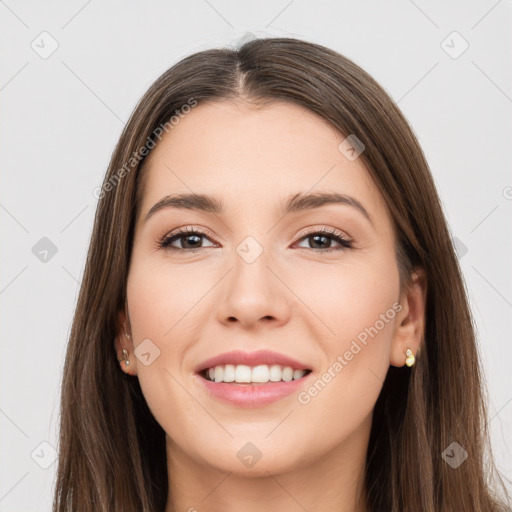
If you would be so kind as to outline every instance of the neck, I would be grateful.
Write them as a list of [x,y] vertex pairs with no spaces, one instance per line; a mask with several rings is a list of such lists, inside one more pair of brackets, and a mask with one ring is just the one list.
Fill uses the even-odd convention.
[[367,512],[364,496],[364,479],[366,450],[368,445],[370,420],[368,425],[361,425],[365,432],[363,436],[360,429],[353,438],[344,440],[342,444],[319,455],[316,460],[309,461],[285,471],[274,472],[270,469],[257,476],[239,472],[239,468],[235,466],[232,471],[223,471],[204,464],[192,458],[167,436],[167,464],[169,479],[169,492],[165,512],[212,512],[221,510],[225,512],[258,512],[262,510],[279,510],[283,512],[302,512],[306,510],[327,510],[339,512]]

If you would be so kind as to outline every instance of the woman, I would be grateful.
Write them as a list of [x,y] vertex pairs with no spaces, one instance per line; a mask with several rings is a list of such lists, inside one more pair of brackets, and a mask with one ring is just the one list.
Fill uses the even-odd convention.
[[252,40],[237,50],[215,49],[190,55],[163,74],[140,100],[116,147],[103,186],[95,192],[99,202],[86,267],[67,352],[62,388],[60,454],[54,511],[231,511],[276,510],[449,512],[506,510],[487,478],[495,474],[492,465],[484,466],[488,439],[480,369],[471,315],[454,249],[427,162],[406,120],[384,90],[356,64],[329,49],[292,38]]

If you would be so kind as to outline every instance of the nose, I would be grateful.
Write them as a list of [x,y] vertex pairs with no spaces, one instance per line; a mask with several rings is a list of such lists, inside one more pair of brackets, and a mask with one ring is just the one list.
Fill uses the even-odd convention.
[[219,287],[217,314],[218,321],[227,325],[235,323],[246,329],[257,329],[259,325],[270,325],[276,327],[285,325],[290,320],[292,305],[292,294],[279,276],[279,269],[268,253],[264,251],[255,258],[248,258],[241,252],[234,255],[232,268]]

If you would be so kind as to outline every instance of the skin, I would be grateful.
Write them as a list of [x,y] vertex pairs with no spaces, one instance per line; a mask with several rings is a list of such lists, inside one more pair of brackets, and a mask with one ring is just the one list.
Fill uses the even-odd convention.
[[[416,355],[424,327],[426,279],[420,268],[408,293],[400,293],[393,222],[383,199],[360,158],[350,162],[337,148],[345,137],[317,115],[299,106],[278,102],[259,110],[234,102],[210,102],[196,107],[151,151],[127,284],[127,310],[119,312],[121,330],[114,344],[121,360],[123,347],[129,351],[130,366],[120,363],[123,370],[138,378],[151,412],[165,431],[170,491],[166,511],[258,511],[268,509],[286,511],[365,511],[363,474],[373,411],[389,365],[404,366],[407,346]],[[230,350],[273,350],[312,364],[317,381],[351,346],[352,341],[390,309],[395,315],[353,357],[307,404],[300,403],[295,393],[267,406],[249,409],[222,403],[203,390],[193,369],[208,358]],[[283,216],[276,210],[289,195],[300,192],[336,192],[357,198],[372,218],[373,226],[358,209],[348,205],[332,204]],[[208,194],[222,200],[226,209],[223,215],[165,207],[144,220],[150,208],[168,194],[192,192]],[[160,238],[186,226],[210,232],[189,253],[157,248]],[[235,250],[247,236],[253,236],[264,251],[249,265]],[[353,240],[353,248],[345,249],[331,237],[317,243],[306,236],[326,227]],[[134,354],[134,349],[148,337],[161,354],[147,367]],[[263,454],[253,468],[242,464],[236,453],[249,441]],[[188,236],[174,240],[174,248],[187,247]],[[399,301],[399,313],[391,307]]]

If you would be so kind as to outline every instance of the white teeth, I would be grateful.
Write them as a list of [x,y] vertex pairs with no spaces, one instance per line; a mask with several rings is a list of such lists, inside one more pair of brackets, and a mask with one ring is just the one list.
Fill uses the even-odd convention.
[[253,368],[252,371],[251,382],[265,383],[269,381],[269,373],[270,375],[269,367],[266,365],[261,365]]
[[279,365],[272,365],[270,368],[270,381],[275,382],[277,382],[281,380],[282,372],[282,367]]
[[235,380],[235,366],[231,364],[225,365],[223,382],[234,382]]
[[214,373],[215,382],[221,382],[223,381],[224,367],[222,366],[218,366],[216,367],[215,368],[215,375]]
[[235,369],[235,381],[238,383],[250,383],[251,381],[251,369],[249,366],[243,365],[237,365]]
[[293,379],[293,372],[294,374],[293,368],[289,367],[285,367],[282,372],[282,380],[286,382],[292,381]]
[[295,369],[289,366],[273,365],[260,365],[253,367],[245,365],[239,365],[227,364],[208,369],[206,373],[209,380],[217,382],[224,382],[229,383],[233,382],[242,383],[260,383],[277,382],[281,381],[288,382],[300,379],[306,374],[307,370]]
[[305,371],[303,370],[294,370],[293,375],[293,380],[296,380],[303,377],[305,373]]

